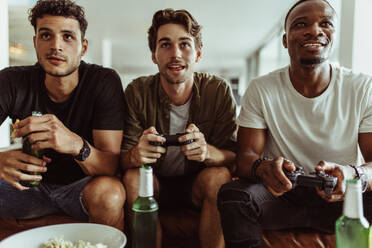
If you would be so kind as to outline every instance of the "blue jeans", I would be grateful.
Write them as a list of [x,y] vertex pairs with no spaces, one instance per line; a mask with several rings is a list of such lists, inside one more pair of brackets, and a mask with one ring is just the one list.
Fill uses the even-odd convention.
[[42,183],[37,187],[32,187],[28,190],[21,191],[15,188],[4,181],[0,180],[0,216],[3,217],[23,219],[29,219],[59,213],[64,213],[82,221],[88,221],[88,214],[83,205],[82,200],[82,193],[84,188],[93,177],[86,177],[68,185],[58,185]]
[[[328,203],[319,196],[314,188],[298,187],[286,193],[279,197],[275,197],[261,184],[254,184],[246,179],[242,179],[225,184],[221,187],[218,197],[218,208],[221,216],[221,220],[226,247],[231,248],[259,248],[266,247],[262,238],[262,230],[276,230],[300,227],[311,228],[330,233],[334,233],[334,224],[338,217],[342,214],[343,202]],[[363,199],[365,216],[371,224],[372,218],[372,192],[366,192]]]

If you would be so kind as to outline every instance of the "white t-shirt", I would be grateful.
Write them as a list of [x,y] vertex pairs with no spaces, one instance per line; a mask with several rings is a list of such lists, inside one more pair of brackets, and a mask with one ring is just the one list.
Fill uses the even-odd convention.
[[319,161],[324,160],[344,165],[349,164],[359,165],[364,162],[358,144],[358,133],[372,132],[372,78],[363,74],[356,74],[347,69],[332,65],[332,77],[328,87],[321,95],[314,98],[307,98],[300,94],[293,86],[289,77],[289,67],[282,68],[267,75],[254,79],[247,89],[243,97],[241,111],[237,121],[238,125],[243,127],[261,129],[269,129],[264,149],[264,155],[271,158],[282,156],[292,161],[297,165],[304,167],[305,171],[310,172]]

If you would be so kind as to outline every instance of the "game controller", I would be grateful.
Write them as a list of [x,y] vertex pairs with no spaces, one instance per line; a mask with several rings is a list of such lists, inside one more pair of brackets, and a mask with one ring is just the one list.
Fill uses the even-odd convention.
[[305,173],[302,167],[296,167],[296,171],[288,171],[284,170],[284,172],[288,179],[292,182],[293,188],[297,186],[315,187],[319,187],[320,189],[325,191],[326,194],[330,195],[333,191],[337,183],[337,178],[324,173],[323,171],[316,171],[309,174],[310,175],[305,175]]
[[159,142],[149,141],[150,144],[156,146],[165,146],[163,147],[170,146],[180,146],[189,144],[195,141],[194,140],[194,139],[187,140],[183,142],[179,142],[177,138],[184,135],[188,133],[178,133],[173,135],[161,134],[157,134],[157,135],[165,138],[167,140],[164,142]]

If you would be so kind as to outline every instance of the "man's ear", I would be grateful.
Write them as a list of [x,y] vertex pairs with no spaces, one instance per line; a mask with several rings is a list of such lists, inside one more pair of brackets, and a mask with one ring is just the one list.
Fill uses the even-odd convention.
[[287,44],[287,40],[286,33],[284,33],[282,39],[282,43],[284,47],[284,48],[288,48]]
[[195,62],[199,62],[201,58],[202,54],[202,49],[200,48],[197,52],[196,56],[197,54]]
[[155,52],[152,52],[152,60],[154,64],[158,64],[157,61],[155,54]]
[[33,44],[36,51],[36,35],[34,35],[33,38]]
[[84,56],[87,51],[88,47],[88,40],[86,39],[84,39],[82,43],[82,49],[81,56]]

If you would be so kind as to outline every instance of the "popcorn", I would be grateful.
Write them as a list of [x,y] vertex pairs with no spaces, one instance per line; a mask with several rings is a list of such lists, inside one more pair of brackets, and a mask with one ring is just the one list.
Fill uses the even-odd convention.
[[106,245],[99,243],[95,245],[94,245],[89,242],[87,242],[80,240],[74,244],[70,241],[64,240],[62,236],[61,238],[54,238],[50,239],[45,243],[43,244],[42,248],[108,248]]

